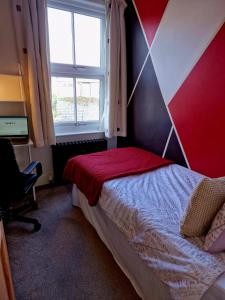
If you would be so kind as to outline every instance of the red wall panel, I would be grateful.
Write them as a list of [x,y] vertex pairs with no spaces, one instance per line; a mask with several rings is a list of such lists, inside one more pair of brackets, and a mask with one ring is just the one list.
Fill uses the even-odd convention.
[[225,23],[204,53],[172,100],[169,104],[169,108],[180,138],[191,168],[211,177],[225,176]]
[[168,0],[135,0],[135,4],[137,8],[142,24],[146,34],[146,36],[150,46],[151,46],[153,40],[161,19],[163,15],[165,9],[168,2]]

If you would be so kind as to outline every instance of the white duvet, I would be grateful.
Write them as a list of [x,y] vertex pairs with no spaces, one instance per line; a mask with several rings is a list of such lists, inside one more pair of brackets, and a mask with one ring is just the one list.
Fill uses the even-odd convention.
[[185,239],[179,234],[180,222],[187,207],[189,198],[194,188],[202,178],[203,176],[180,166],[174,164],[169,166],[163,167],[152,172],[117,179],[106,182],[103,186],[99,204],[109,218],[117,225],[120,230],[126,237],[133,248],[145,263],[149,266],[159,279],[165,283],[170,289],[171,294],[174,299],[200,299],[206,291],[225,270],[225,254],[212,255],[202,250],[203,238]]

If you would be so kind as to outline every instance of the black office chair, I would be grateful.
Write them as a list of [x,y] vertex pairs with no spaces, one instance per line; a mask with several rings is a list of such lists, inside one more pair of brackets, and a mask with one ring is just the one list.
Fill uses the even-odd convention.
[[10,140],[4,138],[0,138],[0,218],[2,217],[3,221],[7,222],[15,220],[21,222],[30,223],[34,225],[34,231],[38,231],[41,227],[41,224],[35,219],[26,217],[21,215],[31,210],[37,208],[37,204],[33,197],[33,187],[35,183],[42,173],[42,167],[40,162],[34,162],[30,163],[28,167],[21,172],[17,164],[12,144]]

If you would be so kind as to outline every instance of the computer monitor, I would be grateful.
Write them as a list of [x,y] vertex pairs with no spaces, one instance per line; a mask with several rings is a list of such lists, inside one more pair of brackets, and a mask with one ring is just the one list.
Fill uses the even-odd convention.
[[6,137],[11,138],[28,139],[29,135],[28,124],[28,117],[24,116],[0,116],[0,137]]

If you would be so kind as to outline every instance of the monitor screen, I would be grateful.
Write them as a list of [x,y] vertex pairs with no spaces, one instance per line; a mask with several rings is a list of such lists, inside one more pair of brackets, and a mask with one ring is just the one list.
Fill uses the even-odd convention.
[[7,117],[9,116],[0,116],[0,137],[28,137],[28,118],[23,116],[24,117],[17,116],[13,116]]

